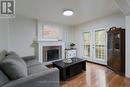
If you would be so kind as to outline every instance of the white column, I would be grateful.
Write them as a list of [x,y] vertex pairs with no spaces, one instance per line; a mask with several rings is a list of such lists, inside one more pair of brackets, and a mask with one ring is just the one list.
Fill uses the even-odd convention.
[[130,79],[130,15],[128,16],[126,16],[126,77],[129,77]]

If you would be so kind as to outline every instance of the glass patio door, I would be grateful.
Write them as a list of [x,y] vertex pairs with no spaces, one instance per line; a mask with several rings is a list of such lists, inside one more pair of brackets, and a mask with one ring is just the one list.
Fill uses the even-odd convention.
[[92,43],[91,39],[91,35],[92,37],[91,31],[88,31],[83,33],[84,41],[84,52],[83,50],[84,54],[84,57],[88,59],[86,60],[90,60],[91,62],[92,58],[91,55],[92,57],[92,51],[91,53],[92,47],[91,41]]
[[106,31],[103,29],[94,29],[96,30],[91,30],[87,32],[84,32],[83,36],[84,38],[84,53],[85,59],[86,57],[88,61],[94,62],[102,64],[106,64]]
[[93,45],[94,45],[93,49],[94,55],[94,59],[93,60],[98,63],[105,64],[106,62],[106,31],[103,29],[97,29],[99,30],[95,30],[93,31],[94,35],[93,41],[94,39],[93,43],[94,41]]

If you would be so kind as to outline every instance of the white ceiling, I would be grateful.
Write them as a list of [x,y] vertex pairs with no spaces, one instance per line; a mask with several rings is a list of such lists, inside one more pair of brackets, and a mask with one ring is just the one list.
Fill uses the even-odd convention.
[[[113,1],[114,0],[16,0],[16,15],[21,15],[23,16],[32,18],[37,19],[48,21],[54,22],[67,25],[75,25],[80,24],[84,22],[85,22],[99,18],[110,15],[120,12],[120,10],[118,9]],[[63,10],[65,10],[66,9],[70,9],[74,11],[74,15],[70,17],[66,17],[62,15]]]
[[115,2],[120,9],[124,14],[125,15],[130,15],[130,0],[115,0]]

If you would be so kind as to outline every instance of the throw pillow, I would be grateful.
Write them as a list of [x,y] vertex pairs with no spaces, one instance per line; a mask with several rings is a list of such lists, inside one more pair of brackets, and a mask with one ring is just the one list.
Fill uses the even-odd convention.
[[28,76],[27,75],[27,67],[24,61],[23,59],[22,61],[22,57],[21,59],[17,54],[13,53],[11,53],[7,55],[6,58],[5,58],[1,61],[0,66],[3,71],[11,80],[15,80],[20,78]]

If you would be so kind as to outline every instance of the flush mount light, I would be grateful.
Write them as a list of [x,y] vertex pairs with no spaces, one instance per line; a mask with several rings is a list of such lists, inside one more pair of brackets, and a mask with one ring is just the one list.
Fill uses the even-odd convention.
[[71,10],[64,10],[63,13],[64,16],[71,16],[75,13]]

